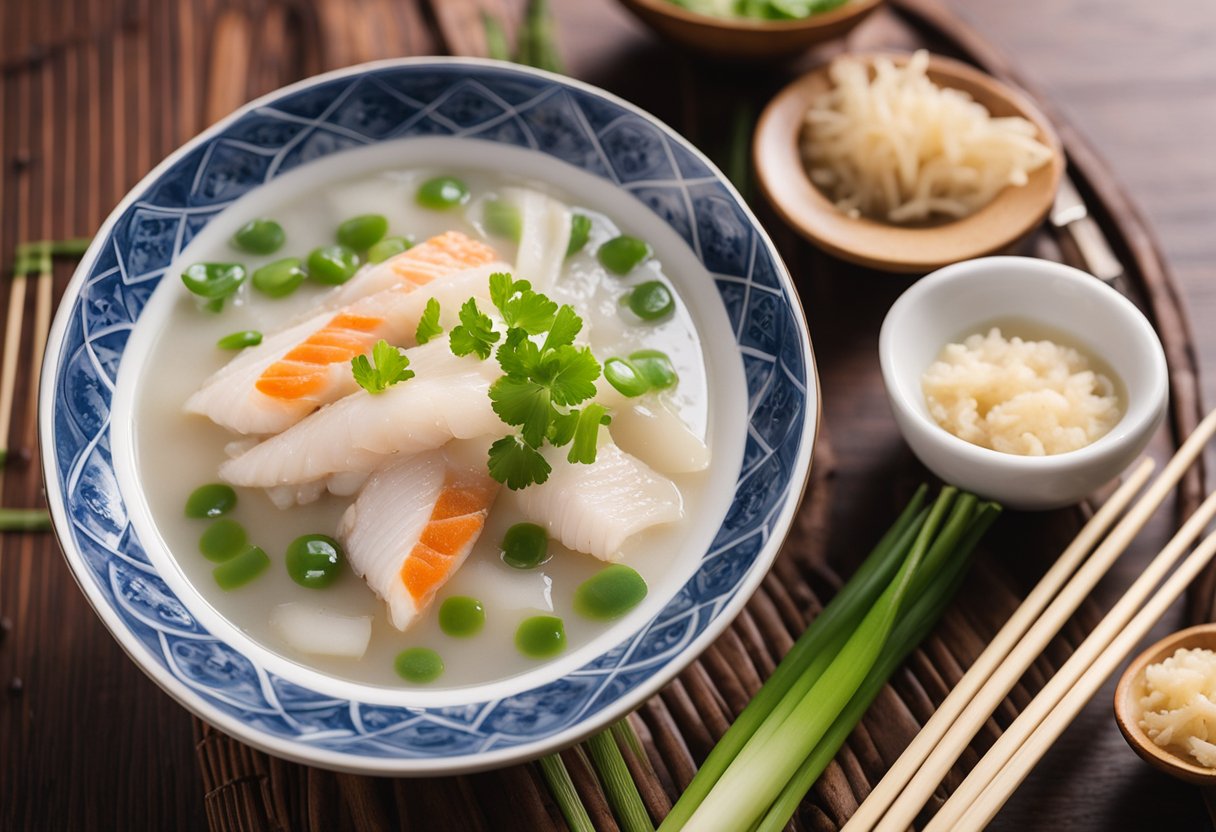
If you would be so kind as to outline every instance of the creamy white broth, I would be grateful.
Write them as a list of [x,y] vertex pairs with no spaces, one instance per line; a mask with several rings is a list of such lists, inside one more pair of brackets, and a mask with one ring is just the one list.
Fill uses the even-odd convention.
[[[238,489],[239,505],[231,515],[271,557],[271,567],[249,585],[226,593],[214,583],[211,563],[198,552],[198,538],[208,523],[184,518],[181,507],[196,486],[216,480],[225,445],[237,437],[201,417],[182,413],[183,401],[235,354],[214,347],[218,337],[246,328],[271,332],[306,311],[327,288],[307,283],[287,299],[271,299],[249,289],[248,282],[220,315],[204,313],[178,282],[174,310],[159,334],[139,380],[134,411],[137,464],[156,526],[186,577],[218,612],[263,646],[292,660],[339,677],[391,687],[411,686],[395,674],[393,660],[402,649],[421,646],[435,649],[445,661],[445,673],[427,689],[475,684],[526,672],[543,662],[522,656],[513,645],[516,626],[528,616],[551,613],[563,618],[568,653],[603,632],[607,624],[582,618],[571,608],[575,587],[604,567],[600,561],[550,542],[551,559],[536,570],[515,570],[501,562],[499,545],[506,528],[522,519],[511,491],[501,488],[486,528],[469,559],[405,634],[390,625],[385,606],[347,565],[337,583],[321,591],[300,587],[289,578],[282,557],[291,540],[308,533],[335,535],[339,518],[352,499],[327,496],[309,505],[280,510],[258,489]],[[191,261],[242,262],[249,270],[285,256],[305,257],[314,246],[331,243],[337,224],[357,214],[380,213],[389,219],[389,233],[421,240],[450,229],[486,239],[507,262],[515,260],[514,245],[481,232],[480,205],[506,185],[537,186],[478,172],[456,171],[474,195],[467,207],[441,213],[421,208],[413,200],[419,183],[446,170],[387,171],[342,183],[259,213],[282,223],[288,242],[270,257],[250,257],[221,241],[208,248],[190,249]],[[591,252],[619,232],[607,217],[574,204],[570,207],[594,220],[587,248],[569,259],[552,297],[585,308],[591,346],[599,360],[647,347],[668,353],[681,379],[677,389],[661,394],[698,436],[706,437],[709,423],[704,362],[692,322],[677,294],[677,313],[663,323],[632,325],[620,311],[620,297],[638,282],[662,278],[662,264],[649,260],[624,279],[604,272]],[[355,661],[293,651],[269,622],[275,605],[302,601],[344,615],[373,615],[372,639],[364,657]],[[627,541],[620,561],[634,568],[653,586],[677,566],[667,554],[679,550],[695,516],[709,472],[672,476],[684,499],[684,520],[640,533]],[[486,607],[486,626],[479,635],[458,640],[439,631],[436,614],[442,600],[453,595],[472,595]]]

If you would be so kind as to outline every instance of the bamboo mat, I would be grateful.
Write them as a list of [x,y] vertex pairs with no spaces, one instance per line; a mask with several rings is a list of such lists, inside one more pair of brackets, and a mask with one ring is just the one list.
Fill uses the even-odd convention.
[[[510,35],[520,4],[506,0],[318,0],[309,3],[265,0],[57,1],[17,4],[4,10],[1,112],[29,114],[0,124],[0,159],[16,160],[0,179],[0,252],[9,263],[17,241],[89,234],[121,194],[176,145],[249,99],[296,78],[363,60],[430,53],[485,54],[479,12],[500,16]],[[874,529],[840,522],[840,507],[866,503],[868,516],[893,517],[923,474],[891,434],[888,415],[881,409],[859,412],[847,430],[875,437],[876,453],[890,454],[885,481],[859,485],[833,452],[841,427],[826,425],[817,447],[814,474],[801,515],[774,568],[741,616],[710,649],[629,719],[643,741],[644,755],[625,752],[653,818],[660,819],[705,755],[810,620],[867,548]],[[215,830],[561,829],[564,825],[533,764],[468,776],[421,780],[391,780],[330,773],[267,757],[196,721],[195,738],[204,785],[207,822]],[[794,823],[796,829],[837,830],[1016,605],[1044,561],[1020,557],[1028,549],[1049,554],[1078,527],[1088,509],[1002,521],[961,597],[934,634],[893,679],[815,787]],[[1178,294],[1137,212],[1078,135],[1057,118],[1084,191],[1163,334],[1174,380],[1174,430],[1185,432],[1199,413],[1194,354]],[[674,73],[656,86],[643,67],[622,62],[622,89],[652,88],[647,103],[709,150],[721,145],[724,101],[751,85],[757,107],[781,79],[676,63]],[[857,32],[855,43],[910,46],[926,43],[969,54],[998,75],[1010,75],[1009,64],[932,1],[904,0]],[[849,268],[818,254],[764,215],[795,275],[808,308],[869,301],[878,315],[906,283],[878,291],[841,288],[827,278]],[[1089,601],[1005,701],[943,785],[950,790],[1100,617],[1097,605]],[[17,593],[0,586],[0,598],[18,619],[54,545],[28,535],[0,540],[6,573],[27,584]],[[20,353],[19,396],[10,445],[34,448],[35,334],[26,331]],[[599,829],[617,828],[584,754],[577,747],[562,754]],[[17,465],[4,475],[5,505],[35,504],[40,493],[36,465]],[[816,328],[820,359],[842,353],[851,334]],[[584,24],[599,14],[593,3],[564,5],[567,18]],[[1195,605],[1196,620],[1207,620],[1213,584],[1209,574]],[[1032,245],[1038,254],[1068,260],[1052,238],[1042,234]],[[1203,485],[1194,477],[1186,483],[1178,509],[1186,514]],[[28,286],[20,295],[27,322],[36,319],[37,292]],[[54,296],[63,291],[70,269],[56,265]],[[580,37],[595,37],[595,27],[583,25]],[[715,83],[729,94],[706,95]],[[568,57],[581,45],[565,42]],[[872,372],[858,384],[877,384]]]

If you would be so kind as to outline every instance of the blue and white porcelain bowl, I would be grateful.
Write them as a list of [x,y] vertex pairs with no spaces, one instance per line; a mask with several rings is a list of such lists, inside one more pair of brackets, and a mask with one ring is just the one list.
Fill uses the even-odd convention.
[[[103,225],[67,290],[51,331],[40,396],[40,437],[48,502],[66,558],[86,596],[123,647],[154,680],[190,710],[231,735],[277,756],[336,769],[377,774],[416,775],[470,771],[528,759],[574,743],[626,714],[673,677],[726,627],[761,581],[787,533],[808,474],[819,411],[817,380],[806,324],[789,275],[769,239],[728,181],[691,145],[653,117],[600,90],[559,76],[491,61],[427,58],[360,66],[306,80],[251,103],[175,152],[134,188]],[[222,232],[265,195],[307,186],[316,171],[470,162],[555,184],[652,241],[688,306],[704,343],[711,388],[711,426],[720,482],[680,553],[689,567],[652,590],[646,603],[587,645],[534,671],[499,682],[445,690],[390,689],[338,679],[273,652],[225,620],[188,582],[160,537],[135,472],[129,389],[162,306],[153,294],[192,241]]]

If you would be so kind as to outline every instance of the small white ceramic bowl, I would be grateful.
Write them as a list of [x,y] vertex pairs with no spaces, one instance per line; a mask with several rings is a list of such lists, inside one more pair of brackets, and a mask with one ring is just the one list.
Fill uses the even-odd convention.
[[[1115,477],[1141,453],[1160,424],[1167,408],[1168,374],[1163,349],[1151,324],[1127,298],[1085,272],[1057,263],[1026,257],[989,257],[961,262],[931,273],[905,292],[889,310],[880,333],[880,366],[896,422],[917,458],[943,480],[1016,509],[1048,509],[1074,503]],[[1126,411],[1113,430],[1084,449],[1041,457],[1020,456],[980,447],[955,436],[934,422],[926,406],[921,379],[944,345],[992,325],[1010,322],[1058,334],[1070,344],[1103,361],[1118,378]]]

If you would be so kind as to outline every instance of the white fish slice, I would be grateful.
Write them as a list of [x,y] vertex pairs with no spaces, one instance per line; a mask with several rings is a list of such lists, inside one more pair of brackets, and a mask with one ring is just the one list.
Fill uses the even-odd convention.
[[649,527],[678,520],[683,516],[682,496],[675,484],[610,442],[604,442],[598,449],[596,461],[590,465],[568,463],[565,448],[546,448],[545,455],[553,469],[545,483],[528,487],[516,493],[520,509],[527,519],[547,528],[550,534],[568,548],[587,553],[606,561],[619,560],[621,547],[628,537]]
[[342,517],[338,533],[350,565],[388,605],[393,626],[404,631],[431,602],[437,592],[461,567],[480,535],[499,486],[486,473],[484,442],[456,443],[448,449],[422,453],[372,475],[353,504]]
[[503,192],[505,197],[519,207],[522,219],[522,230],[513,277],[528,280],[536,291],[545,292],[554,286],[563,268],[571,230],[571,213],[564,203],[534,190],[521,188],[506,188]]
[[471,356],[457,357],[451,353],[446,335],[406,352],[416,376],[377,395],[358,391],[314,413],[287,430],[264,441],[239,456],[220,464],[220,477],[235,485],[254,487],[299,486],[342,474],[371,472],[392,462],[392,456],[403,457],[442,446],[452,439],[481,437],[502,430],[502,423],[492,409],[487,389],[502,372],[497,362]]
[[[186,401],[185,411],[206,416],[222,426],[240,433],[264,435],[278,433],[296,423],[320,406],[356,391],[348,359],[324,365],[325,378],[316,391],[290,398],[268,395],[257,389],[268,370],[284,361],[291,351],[315,333],[327,330],[336,314],[325,312],[273,336],[258,346],[246,350],[205,382],[203,387]],[[488,298],[489,274],[510,269],[507,263],[497,262],[467,270],[419,288],[400,283],[348,306],[342,311],[355,316],[366,315],[383,321],[377,327],[358,336],[370,346],[381,339],[400,346],[414,345],[417,326],[427,302],[433,298],[441,305],[441,325],[447,330],[456,323],[459,307],[471,297]]]

